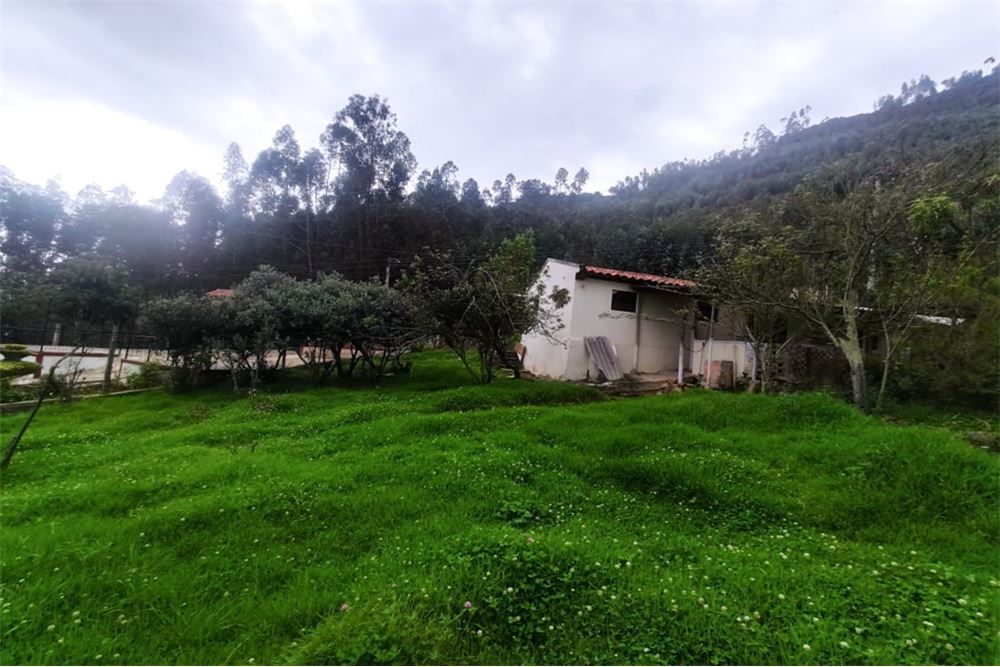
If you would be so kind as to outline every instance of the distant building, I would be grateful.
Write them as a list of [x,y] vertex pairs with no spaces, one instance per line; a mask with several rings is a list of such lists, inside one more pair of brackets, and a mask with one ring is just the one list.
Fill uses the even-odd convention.
[[684,279],[577,264],[550,258],[546,262],[539,279],[545,294],[551,294],[554,289],[565,289],[571,299],[557,312],[564,326],[550,338],[539,334],[527,334],[523,337],[525,369],[538,376],[568,380],[616,379],[625,374],[654,374],[681,384],[687,376],[700,375],[711,386],[730,386],[742,373],[755,374],[752,347],[738,336],[740,321],[735,311],[700,300],[695,282]]

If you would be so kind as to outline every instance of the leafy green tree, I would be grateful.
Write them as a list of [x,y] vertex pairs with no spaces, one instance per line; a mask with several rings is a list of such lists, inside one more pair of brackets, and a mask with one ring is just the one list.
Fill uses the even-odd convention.
[[[110,392],[113,361],[116,355],[119,333],[122,326],[134,321],[140,300],[140,290],[129,285],[127,273],[123,268],[111,265],[102,260],[77,259],[62,262],[52,271],[47,310],[72,323],[71,343],[82,349],[85,344],[80,332],[81,324],[88,323],[102,326],[110,324],[110,335],[107,341],[107,357],[102,388],[104,393]],[[77,382],[82,372],[79,362],[68,365],[71,371],[63,377],[63,400],[71,400]]]
[[402,292],[375,281],[349,284],[342,294],[343,302],[341,306],[346,330],[346,338],[363,363],[363,367],[369,378],[376,383],[380,382],[390,367],[401,367],[401,356],[409,351],[424,336],[416,324],[412,303]]
[[44,191],[23,190],[3,183],[0,187],[0,226],[3,230],[0,243],[4,271],[25,279],[43,274],[52,261],[56,235],[66,217],[62,203]]
[[293,278],[270,267],[262,266],[251,274],[234,288],[232,297],[220,299],[216,304],[219,320],[212,343],[217,355],[230,372],[235,393],[239,391],[241,377],[247,378],[250,391],[254,393],[268,372],[275,368],[292,339],[291,320],[292,310],[290,306],[296,286]]
[[[523,333],[536,330],[550,332],[557,323],[553,310],[565,304],[564,295],[546,295],[541,292],[541,283],[534,289],[534,242],[531,235],[525,234],[503,242],[495,254],[483,261],[460,265],[447,256],[435,255],[417,261],[404,282],[404,289],[415,305],[420,330],[425,336],[443,341],[460,359],[465,367],[478,382],[488,383],[493,380],[498,366],[508,364],[511,347]],[[510,364],[511,368],[517,376],[520,370],[518,364]]]
[[181,391],[193,388],[202,376],[211,367],[213,356],[212,339],[218,335],[219,309],[208,297],[189,294],[154,299],[142,305],[139,321],[141,327],[155,336],[160,349],[165,351],[172,369],[172,387]]
[[250,171],[239,144],[231,142],[224,153],[222,177],[227,186],[226,201],[226,208],[242,214],[248,213],[248,194],[247,190]]
[[128,283],[128,275],[124,269],[99,259],[75,259],[62,262],[53,270],[50,280],[53,290],[53,305],[56,313],[72,324],[72,344],[80,343],[79,330],[83,324],[103,325],[109,323],[120,325],[133,320],[136,315],[140,299],[138,290]]
[[552,191],[556,194],[567,194],[569,191],[569,185],[568,181],[569,175],[568,171],[561,166],[557,171],[554,178]]
[[328,186],[328,164],[326,159],[318,149],[310,149],[298,163],[295,178],[296,188],[300,209],[295,217],[302,219],[302,239],[301,244],[306,261],[307,276],[315,276],[315,263],[317,236],[316,221],[317,215],[327,210],[331,203],[331,196]]
[[330,160],[341,165],[341,174],[337,181],[336,188],[339,203],[356,206],[381,201],[399,201],[416,165],[408,137],[396,127],[397,120],[386,101],[378,96],[368,97],[354,94],[343,109],[338,112],[320,139]]
[[484,207],[485,203],[477,181],[469,177],[462,185],[460,200],[463,206],[474,211],[480,211]]
[[352,355],[349,364],[343,364],[342,354],[348,342],[348,328],[344,294],[349,288],[349,282],[339,275],[333,273],[318,276],[315,280],[298,282],[289,292],[289,297],[287,301],[289,342],[307,369],[314,385],[325,383],[335,368],[338,375],[351,375],[357,362],[357,355]]
[[789,230],[779,230],[762,238],[757,237],[760,231],[759,222],[752,218],[723,229],[717,237],[714,252],[698,271],[697,280],[700,290],[715,301],[733,306],[739,311],[740,328],[754,351],[759,389],[763,394],[773,390],[776,370],[783,351],[796,341],[802,331],[793,309],[783,307],[775,300],[763,297],[770,295],[793,295],[799,287],[802,258],[793,251]]
[[890,379],[890,390],[896,399],[907,401],[918,400],[931,401],[938,404],[996,410],[1000,383],[997,371],[1000,366],[1000,281],[995,266],[982,261],[965,267],[953,282],[943,287],[943,293],[951,311],[947,325],[916,321],[911,329],[906,346],[901,349]]
[[182,269],[192,284],[204,288],[209,282],[207,277],[211,270],[211,263],[216,253],[216,248],[224,217],[224,203],[207,179],[187,171],[176,174],[167,187],[162,202],[172,215],[181,232],[179,253]]

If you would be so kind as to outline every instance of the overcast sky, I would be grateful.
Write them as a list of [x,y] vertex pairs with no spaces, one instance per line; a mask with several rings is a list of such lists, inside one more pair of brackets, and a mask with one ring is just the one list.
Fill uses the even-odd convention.
[[870,111],[874,99],[925,72],[938,81],[1000,54],[1000,2],[841,3],[449,3],[317,4],[302,2],[250,2],[20,3],[4,0],[0,5],[0,162],[22,179],[39,184],[56,175],[71,194],[91,181],[109,187],[125,182],[143,199],[159,196],[174,172],[187,168],[218,181],[225,146],[236,140],[250,161],[284,123],[291,124],[304,148],[318,145],[319,134],[352,93],[386,96],[423,169],[454,160],[462,178],[474,177],[484,187],[507,173],[550,181],[558,167],[586,167],[593,174],[588,189],[603,190],[626,175],[673,160],[704,157],[741,144],[743,133],[763,122],[773,128],[789,110],[810,103],[813,120]]

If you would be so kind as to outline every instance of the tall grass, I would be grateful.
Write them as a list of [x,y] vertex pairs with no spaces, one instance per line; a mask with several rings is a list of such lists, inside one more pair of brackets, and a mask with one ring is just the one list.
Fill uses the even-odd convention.
[[[312,390],[294,373],[257,400],[233,398],[225,387],[182,396],[157,393],[44,408],[2,482],[0,540],[0,659],[4,663],[706,663],[995,663],[998,656],[998,461],[942,430],[890,425],[822,395],[767,397],[700,392],[613,401],[578,386],[507,380],[485,387],[465,385],[462,368],[439,354],[418,357],[412,375],[388,379],[380,389],[351,383]],[[18,428],[20,416],[3,417],[4,434]]]

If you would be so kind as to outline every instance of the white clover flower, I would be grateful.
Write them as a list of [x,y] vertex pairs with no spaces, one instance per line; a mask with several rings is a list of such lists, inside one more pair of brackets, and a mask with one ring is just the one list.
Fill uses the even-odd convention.
[[802,648],[803,648],[804,651],[811,651],[811,646],[808,644],[803,644]]
[[845,649],[849,647],[849,646],[848,642],[844,641],[842,641],[838,643],[840,647]]

